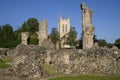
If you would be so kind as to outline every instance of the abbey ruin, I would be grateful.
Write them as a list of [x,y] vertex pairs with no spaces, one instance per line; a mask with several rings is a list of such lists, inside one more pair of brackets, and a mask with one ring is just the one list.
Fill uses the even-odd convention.
[[[1,52],[0,59],[1,60],[5,58],[10,58],[13,60],[8,64],[13,65],[9,68],[5,69],[0,69],[0,80],[42,80],[46,80],[51,77],[61,76],[70,75],[87,75],[91,74],[103,75],[120,75],[120,49],[114,46],[111,48],[103,47],[99,47],[98,44],[93,44],[94,28],[93,24],[92,23],[92,14],[93,14],[92,10],[87,7],[83,2],[80,6],[81,6],[82,14],[82,33],[83,39],[82,37],[83,43],[83,49],[76,49],[72,48],[68,49],[55,49],[53,46],[52,42],[48,40],[48,25],[47,20],[44,19],[40,21],[39,26],[39,31],[37,32],[39,43],[39,45],[28,45],[29,34],[30,33],[26,32],[21,33],[21,44],[17,45],[17,47],[13,49],[0,49],[0,54]],[[60,35],[61,41],[62,45],[61,43],[62,48],[65,48],[67,45],[65,43],[67,35],[68,32],[69,34],[70,28],[70,18],[62,19],[60,16],[58,23],[58,31]]]
[[[48,25],[46,20],[44,19],[40,21],[39,26],[39,31],[36,32],[38,36],[39,44],[39,46],[42,46],[43,41],[47,39],[48,37]],[[27,45],[28,45],[29,37],[29,32],[22,32],[21,35],[21,43]]]
[[[88,49],[92,48],[93,44],[94,29],[95,29],[92,23],[92,17],[93,11],[87,7],[84,3],[81,4],[82,16],[82,48],[84,49]],[[70,17],[65,18],[67,19],[62,19],[62,17],[59,17],[58,24],[58,30],[60,37],[61,48],[69,48],[70,46],[66,44],[66,40],[68,35],[67,35],[70,31]],[[39,46],[42,46],[43,41],[47,39],[48,37],[48,25],[46,20],[44,18],[39,24],[39,30],[40,31],[36,32],[38,36],[39,44]],[[28,33],[29,34],[28,32],[24,32],[21,34],[22,37],[21,41],[23,42],[20,42],[24,44],[27,45],[28,35],[29,37]]]

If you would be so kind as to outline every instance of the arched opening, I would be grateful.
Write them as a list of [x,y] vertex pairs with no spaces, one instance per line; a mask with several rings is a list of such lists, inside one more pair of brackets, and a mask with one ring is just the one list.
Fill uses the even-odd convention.
[[28,38],[28,45],[32,44],[37,45],[38,45],[38,41],[39,42],[37,33],[31,33]]

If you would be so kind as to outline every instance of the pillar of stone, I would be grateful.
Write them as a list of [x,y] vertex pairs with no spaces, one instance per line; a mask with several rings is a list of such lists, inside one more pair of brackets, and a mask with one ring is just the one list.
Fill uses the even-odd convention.
[[39,32],[36,34],[38,34],[39,46],[42,46],[42,42],[48,38],[48,25],[46,20],[44,18],[39,24]]
[[21,35],[21,43],[27,45],[28,42],[29,32],[22,32]]
[[94,26],[92,24],[92,17],[93,11],[87,7],[84,3],[81,4],[82,16],[82,39],[83,49],[90,49],[93,45],[94,29]]

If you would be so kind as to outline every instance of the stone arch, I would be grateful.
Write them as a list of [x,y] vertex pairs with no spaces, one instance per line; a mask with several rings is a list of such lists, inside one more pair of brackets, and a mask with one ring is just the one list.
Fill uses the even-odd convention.
[[[21,35],[21,43],[26,45],[33,44],[38,45],[39,40],[38,39],[38,34],[37,33],[33,33],[33,35],[30,35],[29,32],[22,32]],[[37,38],[36,40],[36,36],[37,34]]]
[[29,32],[22,32],[21,35],[21,43],[27,45],[28,45],[28,42]]
[[38,39],[38,35],[35,31],[35,33],[33,33],[29,36],[30,38],[30,43],[28,44],[31,44],[38,45],[39,41]]

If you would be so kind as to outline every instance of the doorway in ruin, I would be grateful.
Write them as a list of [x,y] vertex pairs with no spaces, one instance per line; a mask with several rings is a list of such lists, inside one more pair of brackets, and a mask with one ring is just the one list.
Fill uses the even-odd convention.
[[30,33],[28,39],[27,38],[28,45],[35,44],[33,45],[38,45],[39,43],[38,37],[37,33]]

